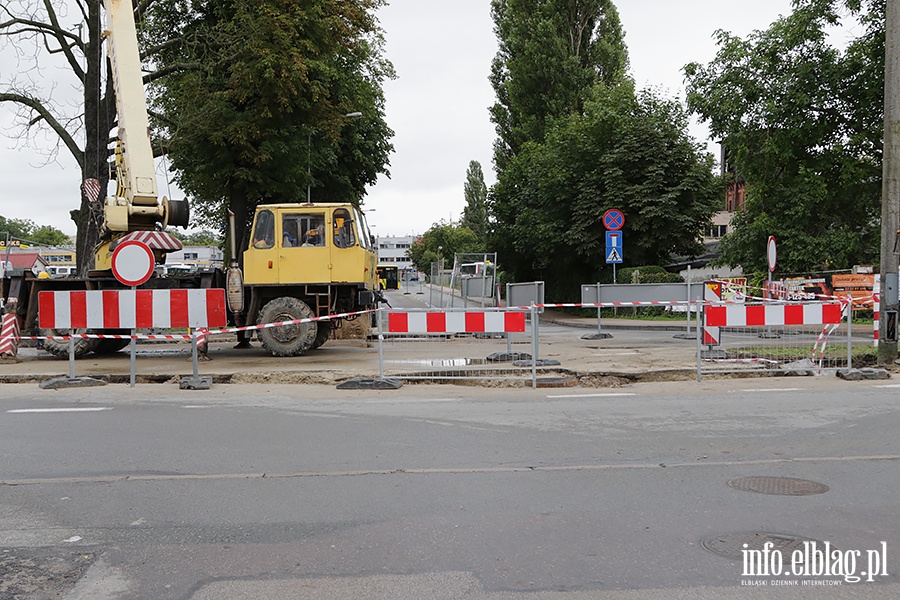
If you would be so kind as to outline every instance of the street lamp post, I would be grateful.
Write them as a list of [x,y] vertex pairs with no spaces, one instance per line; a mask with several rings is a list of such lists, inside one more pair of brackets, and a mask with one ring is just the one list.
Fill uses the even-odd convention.
[[[308,153],[307,186],[307,204],[311,203],[311,143],[312,135],[316,128],[312,128],[308,134]],[[344,118],[353,119],[362,117],[363,113],[357,111],[344,114]]]

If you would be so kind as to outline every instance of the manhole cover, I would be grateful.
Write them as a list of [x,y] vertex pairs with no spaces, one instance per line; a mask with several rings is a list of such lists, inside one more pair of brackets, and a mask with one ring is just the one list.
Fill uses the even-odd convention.
[[727,482],[730,487],[744,491],[775,495],[800,496],[812,495],[824,493],[830,490],[828,486],[820,483],[808,480],[794,478],[767,476],[750,476],[731,480]]
[[821,542],[807,538],[785,534],[758,532],[733,532],[707,538],[701,541],[701,546],[712,553],[732,559],[742,559],[745,550],[763,550],[766,543],[770,542],[774,544],[769,549],[780,551],[781,555],[790,557],[795,550],[804,550],[804,542],[815,542],[821,546]]

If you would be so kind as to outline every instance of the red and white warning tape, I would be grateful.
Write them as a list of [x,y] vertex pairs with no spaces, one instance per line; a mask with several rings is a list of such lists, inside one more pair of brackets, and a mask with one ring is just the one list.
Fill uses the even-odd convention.
[[[125,334],[76,334],[64,336],[22,336],[18,339],[43,340],[49,339],[60,341],[66,341],[73,337],[77,339],[127,339],[150,340],[191,340],[195,334],[159,334],[149,335],[137,334],[133,335]],[[214,330],[206,330],[196,333],[199,337],[220,334],[263,329],[328,320],[377,312],[373,309],[362,311],[336,314],[324,316],[248,326]]]

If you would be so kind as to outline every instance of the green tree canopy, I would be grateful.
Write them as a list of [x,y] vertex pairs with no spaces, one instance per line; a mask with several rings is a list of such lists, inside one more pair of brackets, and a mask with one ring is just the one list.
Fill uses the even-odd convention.
[[701,235],[721,201],[723,191],[712,171],[713,161],[687,134],[687,115],[680,104],[648,90],[636,95],[630,83],[611,87],[598,84],[582,115],[570,115],[550,131],[543,143],[528,142],[492,190],[491,207],[494,220],[493,245],[506,268],[518,280],[543,279],[547,284],[548,295],[558,298],[573,298],[582,283],[600,280],[604,257],[605,237],[602,216],[609,208],[618,208],[625,214],[624,241],[625,265],[659,264],[674,254],[690,255],[699,252]]
[[46,225],[38,225],[29,219],[8,219],[0,215],[0,240],[5,242],[6,236],[2,232],[8,233],[10,239],[15,239],[41,245],[54,246],[67,245],[70,237],[57,228]]
[[[689,109],[709,123],[712,134],[723,140],[733,177],[746,182],[747,198],[744,209],[736,215],[734,232],[722,239],[722,262],[743,266],[746,271],[762,271],[766,265],[766,244],[769,234],[779,239],[779,269],[789,272],[850,267],[857,263],[878,263],[883,117],[884,54],[884,0],[796,0],[794,13],[775,22],[766,30],[752,32],[745,40],[719,31],[718,54],[707,66],[694,63],[685,66]],[[827,33],[848,12],[859,21],[858,34],[842,51],[830,45]]]
[[541,141],[552,120],[581,110],[595,82],[612,83],[624,77],[628,63],[619,16],[611,0],[492,0],[491,9],[500,49],[493,61],[490,79],[498,101],[491,107],[491,118],[496,127],[498,138],[495,144],[495,164],[500,172],[504,169],[507,161],[517,154],[527,141]]
[[487,198],[488,192],[484,179],[484,175],[481,164],[477,161],[470,161],[466,176],[466,181],[464,185],[464,195],[466,203],[461,220],[460,225],[469,228],[475,234],[478,241],[484,244],[488,230]]
[[[384,121],[383,80],[393,76],[392,66],[382,57],[382,40],[374,13],[384,0],[317,0],[301,3],[288,0],[261,0],[251,3],[228,0],[207,0],[186,6],[177,0],[157,0],[149,19],[149,33],[173,41],[156,55],[162,77],[153,95],[170,143],[168,148],[179,185],[192,196],[202,224],[215,227],[223,224],[227,207],[235,211],[239,242],[257,203],[305,201],[308,186],[314,201],[349,201],[360,205],[367,184],[374,183],[379,173],[386,173],[392,133]],[[361,118],[346,117],[361,112]]]
[[455,253],[478,252],[482,249],[474,232],[467,227],[443,221],[436,223],[419,239],[411,245],[407,255],[419,271],[430,273],[431,263],[444,259],[447,268],[452,267]]

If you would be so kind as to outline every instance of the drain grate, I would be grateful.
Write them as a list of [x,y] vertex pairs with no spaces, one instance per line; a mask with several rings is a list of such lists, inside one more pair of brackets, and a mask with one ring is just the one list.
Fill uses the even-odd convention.
[[795,478],[768,476],[750,476],[731,480],[727,482],[730,487],[744,491],[773,495],[802,496],[821,494],[829,491],[829,486],[813,481]]
[[[707,550],[717,555],[733,559],[743,559],[743,550],[763,550],[765,544],[770,542],[774,545],[770,549],[780,551],[782,555],[790,557],[795,550],[803,550],[805,542],[815,542],[820,545],[823,543],[813,539],[786,534],[759,532],[733,532],[707,538],[701,540],[701,546]],[[748,548],[743,548],[746,543]]]

